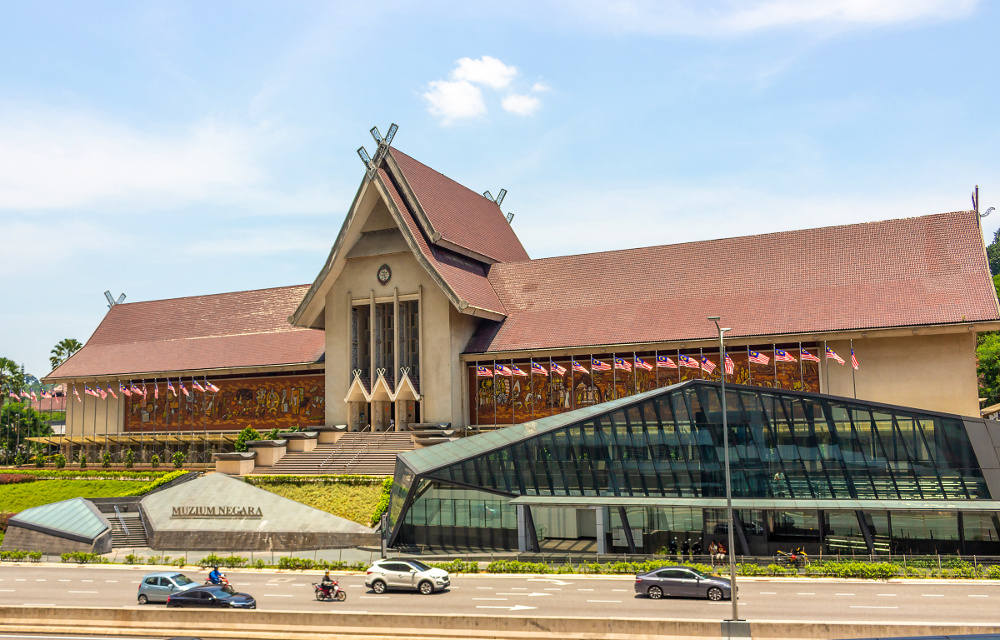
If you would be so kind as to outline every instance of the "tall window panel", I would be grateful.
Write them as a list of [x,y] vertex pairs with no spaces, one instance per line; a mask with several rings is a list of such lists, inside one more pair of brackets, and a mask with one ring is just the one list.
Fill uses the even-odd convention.
[[376,369],[385,369],[385,380],[392,386],[395,380],[393,347],[394,341],[394,312],[392,303],[381,303],[376,305],[375,330],[375,339],[374,344],[376,365]]
[[351,370],[361,370],[361,377],[365,380],[371,380],[370,361],[370,306],[366,305],[352,307],[351,320]]
[[399,343],[398,347],[400,368],[409,368],[409,377],[415,381],[419,381],[419,305],[418,300],[399,302]]

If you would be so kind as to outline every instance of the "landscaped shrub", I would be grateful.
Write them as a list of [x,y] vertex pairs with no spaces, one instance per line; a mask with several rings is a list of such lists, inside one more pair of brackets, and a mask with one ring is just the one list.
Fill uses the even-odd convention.
[[25,463],[25,458],[22,452],[18,451],[14,458],[14,465],[20,467]]
[[81,453],[79,461],[79,468],[82,470],[87,468],[87,462],[86,455],[82,453]]
[[0,533],[5,533],[7,529],[9,519],[16,514],[10,512],[0,512]]
[[183,452],[178,451],[173,454],[172,459],[173,464],[176,469],[182,469],[186,456]]
[[0,561],[20,561],[28,558],[28,552],[24,551],[16,550],[12,550],[8,551],[0,551]]
[[312,559],[304,558],[288,557],[287,556],[279,558],[278,569],[303,570],[313,569],[316,564]]
[[393,484],[393,478],[387,476],[382,484],[382,491],[371,518],[371,526],[377,525],[380,521],[383,514],[388,508],[391,496],[391,492]]
[[176,470],[163,475],[147,486],[138,487],[133,491],[125,495],[143,495],[186,474],[187,472],[180,470]]
[[126,555],[124,559],[124,563],[129,564],[142,564],[142,557],[131,553]]
[[460,559],[456,559],[449,562],[435,563],[430,563],[430,566],[442,569],[450,573],[479,573],[479,566],[477,562],[467,562]]
[[240,567],[245,567],[248,563],[248,558],[239,556],[219,556],[213,553],[206,556],[199,561],[198,565],[203,568],[216,566],[229,568]]
[[34,461],[36,468],[40,468],[44,467],[46,459],[44,455],[40,453],[36,453],[34,457]]
[[160,458],[157,454],[153,454],[151,458],[151,467],[155,469],[159,467],[160,463]]
[[56,468],[63,469],[66,465],[67,461],[65,455],[61,454],[57,454],[52,458],[55,464]]
[[124,459],[125,467],[128,469],[132,469],[134,465],[135,457],[134,451],[132,449],[128,449],[125,453]]
[[106,452],[101,456],[102,464],[102,468],[110,468],[111,464],[111,457],[110,453]]
[[514,560],[497,560],[490,563],[486,569],[486,573],[527,573],[540,574],[553,573],[553,569],[548,565],[544,563],[539,563],[525,562]]
[[4,473],[0,475],[0,485],[21,483],[26,482],[31,482],[37,479],[32,475],[16,473]]
[[66,563],[89,564],[109,563],[109,560],[105,559],[99,554],[87,552],[73,552],[61,554],[61,562]]
[[39,551],[33,551],[28,553],[28,559],[33,562],[37,562],[41,560],[43,554]]
[[995,580],[1000,579],[1000,565],[994,565],[986,568],[984,575],[986,578]]
[[261,438],[260,434],[251,426],[247,425],[238,435],[234,447],[236,452],[246,452],[248,448],[247,442],[260,440]]

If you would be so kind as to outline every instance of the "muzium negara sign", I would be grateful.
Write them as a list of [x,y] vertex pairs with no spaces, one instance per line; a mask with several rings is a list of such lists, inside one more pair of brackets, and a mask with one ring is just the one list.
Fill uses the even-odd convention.
[[258,519],[262,518],[262,511],[260,507],[253,506],[175,506],[172,509],[171,518],[187,518],[222,519],[229,518],[233,519],[240,518],[253,518]]

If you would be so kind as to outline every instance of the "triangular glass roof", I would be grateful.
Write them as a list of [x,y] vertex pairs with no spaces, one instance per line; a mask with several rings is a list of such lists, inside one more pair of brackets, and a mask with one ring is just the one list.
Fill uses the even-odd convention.
[[90,502],[82,498],[75,498],[32,508],[20,512],[11,518],[10,522],[15,524],[22,523],[36,530],[40,528],[56,534],[63,533],[93,540],[109,527],[107,521]]

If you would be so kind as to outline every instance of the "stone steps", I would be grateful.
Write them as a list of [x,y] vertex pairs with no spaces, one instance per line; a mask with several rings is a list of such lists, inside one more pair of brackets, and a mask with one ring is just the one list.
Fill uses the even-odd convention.
[[328,474],[392,475],[395,469],[396,453],[414,449],[413,437],[406,433],[369,433],[347,432],[336,443],[319,445],[311,452],[286,453],[275,466],[267,468],[256,468],[253,473],[263,475],[303,475]]
[[148,542],[140,515],[136,513],[122,513],[120,517],[115,514],[105,514],[111,524],[112,544],[114,548],[148,547]]

